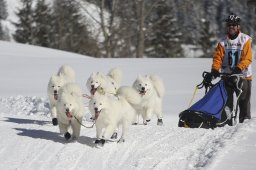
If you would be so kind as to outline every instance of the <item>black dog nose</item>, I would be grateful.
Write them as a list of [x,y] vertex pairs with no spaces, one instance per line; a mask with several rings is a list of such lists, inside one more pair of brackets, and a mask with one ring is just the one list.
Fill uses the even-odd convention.
[[57,90],[54,90],[54,93],[57,93]]
[[68,109],[67,107],[66,112],[69,112],[69,108]]
[[94,85],[91,85],[91,88],[94,89]]
[[98,112],[98,108],[94,108],[95,112]]
[[145,89],[145,87],[140,88],[144,91]]

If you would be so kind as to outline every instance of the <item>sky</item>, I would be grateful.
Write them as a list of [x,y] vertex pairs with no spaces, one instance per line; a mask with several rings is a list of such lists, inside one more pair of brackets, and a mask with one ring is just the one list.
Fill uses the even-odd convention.
[[[196,85],[202,82],[202,71],[210,71],[211,59],[187,58],[168,58],[158,59],[154,58],[98,59],[62,51],[27,45],[0,41],[0,139],[0,169],[10,170],[15,169],[68,169],[75,170],[79,169],[96,170],[106,169],[143,170],[153,169],[158,170],[168,169],[173,170],[192,170],[196,169],[219,170],[232,169],[236,170],[245,169],[250,170],[255,169],[256,164],[254,160],[256,155],[256,131],[255,80],[253,80],[252,95],[252,119],[242,124],[213,129],[191,129],[178,127],[179,113],[187,109]],[[163,100],[163,118],[164,126],[157,126],[155,116],[147,126],[143,125],[141,118],[139,125],[129,127],[126,141],[120,144],[115,141],[109,141],[101,148],[96,148],[94,143],[96,134],[95,128],[88,128],[82,127],[80,138],[76,141],[67,142],[59,132],[58,127],[52,125],[49,110],[49,101],[47,97],[47,85],[51,75],[56,73],[62,64],[68,64],[75,70],[77,82],[85,94],[89,93],[86,87],[86,82],[91,73],[99,71],[106,74],[111,68],[118,67],[123,73],[122,85],[130,87],[138,75],[145,75],[156,74],[163,80],[165,87],[165,94]],[[199,100],[204,94],[204,90],[198,90],[192,103]],[[84,98],[84,108],[88,107],[88,99]],[[84,117],[83,124],[92,125]],[[90,113],[86,109],[85,116]]]

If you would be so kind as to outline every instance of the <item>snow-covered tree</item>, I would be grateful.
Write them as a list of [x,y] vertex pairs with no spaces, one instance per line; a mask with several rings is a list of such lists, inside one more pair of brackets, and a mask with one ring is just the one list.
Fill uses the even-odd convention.
[[183,56],[182,52],[181,43],[181,33],[179,30],[177,23],[176,11],[175,10],[172,1],[169,1],[169,3],[165,1],[160,1],[156,6],[152,13],[149,17],[151,19],[147,22],[148,26],[147,27],[149,31],[147,31],[145,42],[146,46],[145,54],[150,57],[181,57]]
[[51,24],[54,26],[54,30],[52,40],[53,44],[51,46],[58,49],[75,52],[77,53],[97,56],[98,54],[97,44],[96,44],[95,40],[90,37],[90,34],[84,22],[85,20],[82,16],[79,11],[79,8],[76,2],[72,0],[55,0],[53,8],[53,12],[54,22]]
[[32,33],[33,25],[33,15],[32,4],[32,0],[21,0],[22,5],[21,9],[19,9],[17,13],[16,13],[19,18],[19,22],[13,24],[16,26],[16,31],[14,35],[13,36],[14,38],[17,42],[26,43],[32,44],[33,36],[33,31]]
[[38,0],[38,1],[35,8],[33,18],[34,23],[33,28],[33,44],[40,45],[38,46],[50,47],[50,38],[52,31],[53,28],[51,22],[52,24],[53,18],[51,13],[51,9],[49,5],[45,3],[45,0]]
[[2,26],[1,21],[6,19],[8,15],[6,7],[6,3],[5,0],[0,0],[0,40],[4,40],[8,39],[7,34],[4,30]]
[[200,32],[200,39],[198,41],[198,45],[200,45],[203,52],[203,56],[200,56],[206,58],[212,57],[213,54],[217,43],[217,37],[215,33],[211,28],[210,26],[210,22],[204,19],[202,19],[201,22],[202,22],[201,26],[202,28]]

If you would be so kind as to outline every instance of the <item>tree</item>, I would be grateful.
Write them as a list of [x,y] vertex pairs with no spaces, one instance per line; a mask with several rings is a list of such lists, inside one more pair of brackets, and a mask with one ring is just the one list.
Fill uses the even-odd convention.
[[33,17],[32,4],[32,0],[21,0],[22,6],[22,8],[17,11],[19,12],[16,13],[19,18],[19,22],[13,24],[17,27],[15,34],[13,36],[14,38],[17,42],[26,43],[32,44],[33,36],[33,31],[32,33],[33,25]]
[[201,26],[202,26],[201,32],[200,36],[201,35],[200,39],[198,40],[199,44],[201,47],[203,52],[203,56],[200,56],[206,58],[212,57],[215,47],[217,43],[217,37],[215,33],[213,31],[210,26],[210,22],[205,20],[206,19],[202,19],[201,22],[202,22]]
[[76,2],[72,0],[55,0],[53,8],[54,8],[53,12],[54,22],[51,24],[54,26],[54,30],[52,40],[53,43],[51,47],[63,50],[70,51],[82,54],[92,55],[97,56],[98,54],[97,44],[96,44],[95,40],[90,37],[90,34],[85,24],[83,23],[87,23],[85,21],[79,12],[79,8]]
[[4,31],[2,27],[1,20],[5,20],[7,18],[8,14],[6,8],[6,2],[4,0],[0,0],[0,40],[4,40],[8,39],[7,35]]
[[154,57],[183,57],[182,53],[181,42],[182,37],[177,24],[177,19],[176,14],[173,3],[170,3],[173,1],[166,2],[168,1],[160,1],[155,7],[150,16],[150,20],[147,23],[147,27],[149,31],[147,31],[145,42],[146,49],[145,52],[147,56]]
[[35,8],[33,18],[34,23],[33,28],[33,44],[45,47],[50,47],[50,39],[51,33],[53,28],[51,24],[50,24],[53,20],[50,7],[45,2],[45,0],[38,0],[38,1]]

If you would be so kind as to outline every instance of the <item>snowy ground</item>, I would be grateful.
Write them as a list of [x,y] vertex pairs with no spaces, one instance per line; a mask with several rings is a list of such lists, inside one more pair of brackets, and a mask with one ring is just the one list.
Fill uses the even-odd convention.
[[[256,153],[256,114],[255,97],[256,89],[253,80],[252,99],[252,120],[232,127],[227,126],[213,130],[197,129],[186,129],[177,127],[178,115],[181,111],[187,108],[196,84],[200,83],[202,71],[210,69],[211,59],[205,59],[121,59],[96,59],[60,51],[0,41],[0,133],[1,137],[0,146],[0,169],[10,170],[15,169],[96,169],[102,169],[146,169],[169,169],[173,170],[212,169],[224,170],[229,169],[255,169],[256,164],[254,160]],[[93,71],[101,71],[105,73],[113,67],[118,67],[124,72],[123,85],[131,85],[138,74],[158,74],[164,81],[166,88],[166,94],[164,98],[164,127],[156,126],[156,119],[152,120],[147,126],[140,124],[136,126],[131,126],[125,143],[107,142],[103,148],[95,148],[93,142],[95,138],[95,128],[89,129],[82,127],[80,140],[67,143],[60,134],[57,127],[52,126],[49,114],[49,105],[46,93],[46,89],[49,78],[63,64],[69,64],[75,69],[78,81],[85,93],[88,93],[85,87],[86,80]],[[195,102],[203,95],[204,91],[197,91]],[[84,101],[85,107],[89,104],[86,98]],[[88,125],[91,123],[84,120],[83,123]]]

